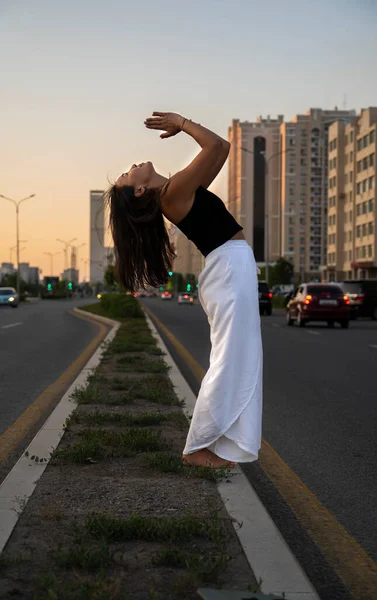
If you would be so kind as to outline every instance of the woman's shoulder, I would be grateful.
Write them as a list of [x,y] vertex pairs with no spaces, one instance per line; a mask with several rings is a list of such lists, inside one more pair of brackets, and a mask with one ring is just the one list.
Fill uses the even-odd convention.
[[206,191],[205,188],[199,187],[191,196],[187,197],[175,198],[168,193],[168,183],[166,189],[166,191],[162,190],[161,201],[161,208],[164,215],[168,220],[177,225],[180,222],[189,214],[194,204],[196,197]]

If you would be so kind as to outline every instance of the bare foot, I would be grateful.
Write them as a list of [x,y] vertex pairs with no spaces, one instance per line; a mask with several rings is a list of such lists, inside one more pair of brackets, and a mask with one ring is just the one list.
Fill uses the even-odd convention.
[[207,449],[203,449],[198,451],[191,454],[182,454],[182,456],[184,463],[190,466],[203,466],[212,468],[216,469],[218,468],[225,467],[232,468],[236,466],[236,463],[223,459]]

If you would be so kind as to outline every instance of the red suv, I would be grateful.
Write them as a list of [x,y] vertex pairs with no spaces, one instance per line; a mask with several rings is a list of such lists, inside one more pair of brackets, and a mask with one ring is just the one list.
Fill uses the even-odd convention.
[[350,300],[344,293],[340,286],[333,284],[326,284],[315,283],[311,284],[303,284],[298,287],[287,306],[286,321],[290,327],[295,321],[300,327],[304,327],[309,321],[327,321],[328,327],[333,327],[335,322],[339,322],[341,327],[345,329],[349,327],[350,313]]

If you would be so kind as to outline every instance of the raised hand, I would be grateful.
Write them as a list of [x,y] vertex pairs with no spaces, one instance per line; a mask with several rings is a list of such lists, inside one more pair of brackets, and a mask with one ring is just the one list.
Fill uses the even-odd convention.
[[179,133],[182,129],[183,124],[185,120],[182,116],[176,113],[172,113],[160,112],[154,111],[152,117],[146,119],[144,123],[148,129],[162,130],[162,131],[166,132],[160,135],[160,139],[165,139],[174,136]]

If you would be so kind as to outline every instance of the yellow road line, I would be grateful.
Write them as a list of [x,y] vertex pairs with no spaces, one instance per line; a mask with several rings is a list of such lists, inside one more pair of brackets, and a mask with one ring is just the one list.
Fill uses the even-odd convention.
[[[63,395],[68,387],[85,365],[107,333],[108,328],[97,321],[91,321],[96,323],[99,330],[96,336],[79,356],[64,372],[58,379],[45,389],[42,393],[0,437],[0,463],[5,462],[10,455],[24,439],[28,432],[39,420],[51,406],[58,397]],[[81,318],[88,320],[87,318],[70,311],[77,318]]]
[[[318,499],[266,441],[262,439],[262,446],[259,458],[260,465],[295,514],[302,526],[319,548],[328,563],[332,567],[351,595],[354,600],[377,600],[377,565],[332,514],[324,507]],[[205,371],[187,350],[155,315],[150,309],[146,309],[157,325],[169,339],[179,354],[189,366],[199,383],[204,376]]]

